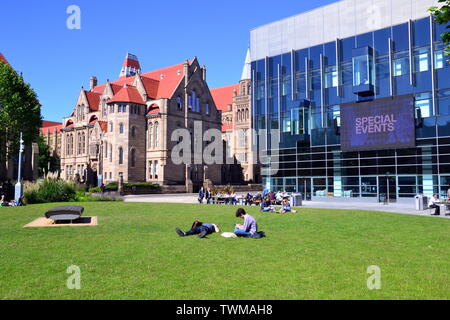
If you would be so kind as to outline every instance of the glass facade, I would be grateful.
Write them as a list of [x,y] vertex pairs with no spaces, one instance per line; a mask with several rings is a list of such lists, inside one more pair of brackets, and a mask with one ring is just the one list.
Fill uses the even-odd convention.
[[[267,130],[268,137],[279,129],[280,141],[278,171],[276,175],[264,178],[263,184],[275,190],[299,191],[309,196],[362,197],[376,197],[386,193],[393,200],[423,193],[430,196],[434,193],[445,193],[450,186],[450,65],[444,54],[445,45],[439,39],[445,28],[428,17],[398,25],[300,50],[293,51],[252,62],[252,79],[255,92],[253,98],[254,126],[256,131]],[[414,96],[416,135],[416,147],[407,149],[379,150],[352,152],[343,152],[340,145],[341,105],[355,102],[368,101],[405,95]]]

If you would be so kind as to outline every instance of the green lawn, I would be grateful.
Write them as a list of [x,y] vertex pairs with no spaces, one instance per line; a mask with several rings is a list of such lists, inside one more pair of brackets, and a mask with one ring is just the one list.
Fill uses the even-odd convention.
[[[176,204],[83,203],[86,216],[99,216],[99,227],[21,228],[26,224],[39,217],[52,205],[36,205],[19,208],[0,208],[0,299],[325,299],[450,299],[450,220],[426,217],[364,211],[339,211],[312,209],[301,209],[299,214],[277,215],[273,213],[261,213],[254,207],[247,211],[257,218],[261,230],[266,232],[267,237],[263,239],[226,239],[215,233],[206,239],[178,237],[174,231],[177,226],[187,229],[195,219],[219,224],[224,231],[232,231],[234,224],[242,221],[233,217],[237,207]],[[81,267],[81,290],[70,290],[66,288],[67,268],[72,265]],[[372,265],[381,267],[382,290],[368,290],[366,283],[368,277],[367,268]]]

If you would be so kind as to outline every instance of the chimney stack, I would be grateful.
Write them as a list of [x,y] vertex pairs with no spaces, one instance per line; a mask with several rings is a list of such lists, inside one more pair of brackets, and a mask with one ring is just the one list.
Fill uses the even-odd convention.
[[93,75],[90,79],[90,90],[93,91],[93,90],[97,85],[98,81],[97,83],[97,78],[94,76]]
[[206,74],[207,70],[206,66],[203,65],[201,68],[202,70],[202,75],[203,81],[207,82],[206,81]]

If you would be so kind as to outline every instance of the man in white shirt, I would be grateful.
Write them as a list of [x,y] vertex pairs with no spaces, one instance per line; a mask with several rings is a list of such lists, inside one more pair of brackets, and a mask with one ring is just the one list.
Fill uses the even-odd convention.
[[435,209],[435,213],[431,215],[436,215],[436,216],[440,215],[440,206],[435,203],[439,201],[439,200],[437,195],[435,193],[432,198],[430,200],[428,204],[429,208],[433,208]]

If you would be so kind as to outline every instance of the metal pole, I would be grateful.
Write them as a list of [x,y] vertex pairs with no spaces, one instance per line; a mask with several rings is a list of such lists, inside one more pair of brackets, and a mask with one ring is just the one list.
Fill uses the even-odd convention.
[[23,187],[21,182],[22,178],[22,155],[24,150],[23,139],[23,135],[21,131],[20,136],[20,147],[19,151],[18,168],[18,177],[17,182],[15,186],[15,201],[17,205],[22,197],[23,193]]
[[387,176],[387,203],[389,206],[389,198],[390,194],[389,191],[390,193],[389,188],[389,176]]

